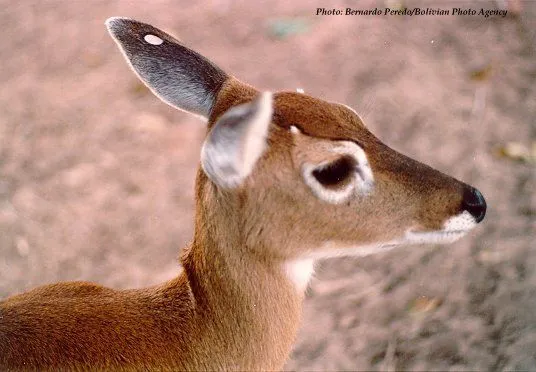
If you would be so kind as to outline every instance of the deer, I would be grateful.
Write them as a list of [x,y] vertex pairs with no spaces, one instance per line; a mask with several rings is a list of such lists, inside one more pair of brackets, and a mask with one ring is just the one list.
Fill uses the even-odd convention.
[[195,223],[192,241],[180,253],[181,272],[177,277],[163,284],[141,289],[116,290],[89,282],[63,282],[46,285],[0,301],[0,370],[70,370],[165,371],[188,370],[281,370],[290,353],[298,331],[305,294],[318,260],[338,256],[365,256],[408,245],[452,243],[465,235],[485,218],[486,200],[477,189],[391,149],[369,131],[357,113],[346,105],[327,101],[294,91],[271,92],[257,89],[235,78],[169,34],[151,25],[127,18],[113,17],[106,21],[107,29],[135,74],[160,99],[173,107],[205,118],[207,127],[195,183]]

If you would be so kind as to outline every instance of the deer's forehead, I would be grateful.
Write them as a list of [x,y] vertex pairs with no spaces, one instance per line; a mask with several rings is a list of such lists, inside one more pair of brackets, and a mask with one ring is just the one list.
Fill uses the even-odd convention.
[[274,123],[279,126],[286,128],[292,126],[296,126],[305,134],[313,137],[324,138],[355,140],[367,133],[368,131],[358,116],[350,109],[342,105],[329,102],[302,94],[291,92],[283,92],[274,95]]
[[[302,133],[311,137],[329,139],[348,140],[363,144],[375,137],[370,133],[361,120],[351,109],[343,105],[329,102],[300,93],[292,92],[280,92],[273,95],[273,124],[281,128],[288,129],[292,126],[299,128]],[[254,88],[238,83],[231,77],[222,87],[208,123],[209,129],[221,115],[232,107],[252,100],[258,93]]]

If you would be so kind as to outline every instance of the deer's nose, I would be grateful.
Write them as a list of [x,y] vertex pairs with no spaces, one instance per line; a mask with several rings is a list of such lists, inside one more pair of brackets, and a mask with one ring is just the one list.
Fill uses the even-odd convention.
[[485,216],[487,207],[486,202],[483,196],[480,191],[473,187],[467,186],[464,191],[462,203],[462,209],[468,211],[475,219],[477,223],[481,222]]

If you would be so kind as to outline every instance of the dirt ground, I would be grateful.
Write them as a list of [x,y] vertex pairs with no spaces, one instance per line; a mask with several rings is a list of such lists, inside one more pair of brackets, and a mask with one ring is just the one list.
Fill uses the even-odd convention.
[[[317,5],[308,1],[257,3],[220,0],[198,2],[180,1],[1,1],[0,20],[4,34],[0,50],[0,298],[47,283],[63,280],[90,280],[117,288],[146,286],[166,280],[179,272],[177,253],[192,237],[194,175],[204,131],[203,123],[160,102],[137,81],[104,28],[104,19],[119,15],[140,19],[168,30],[237,77],[269,91],[302,88],[309,94],[348,104],[361,113],[373,133],[394,148],[479,188],[488,200],[488,217],[469,237],[449,246],[410,247],[371,257],[335,259],[321,263],[305,302],[302,330],[286,368],[300,370],[536,370],[536,208],[534,163],[517,161],[510,150],[499,151],[510,142],[530,148],[536,139],[536,2],[522,2],[520,17],[442,16],[314,16]],[[433,6],[495,9],[500,1],[459,2],[435,2]],[[360,1],[359,8],[386,7],[385,2]],[[345,1],[329,7],[357,7],[355,2]],[[409,8],[423,3],[407,1]]]

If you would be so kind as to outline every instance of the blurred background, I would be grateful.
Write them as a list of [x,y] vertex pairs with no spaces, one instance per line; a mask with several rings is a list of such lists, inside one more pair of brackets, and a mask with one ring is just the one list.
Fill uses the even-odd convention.
[[315,16],[319,2],[173,1],[1,1],[0,22],[4,31],[0,57],[0,298],[59,280],[90,280],[117,288],[140,287],[162,282],[179,273],[178,252],[192,237],[194,175],[204,134],[204,123],[160,102],[136,79],[106,31],[103,21],[111,16],[127,16],[153,24],[173,34],[235,76],[262,89],[281,90],[304,89],[306,93],[352,106],[360,113],[373,133],[393,148],[479,188],[489,202],[486,220],[468,237],[452,245],[408,247],[380,255],[356,259],[335,259],[321,263],[305,302],[302,328],[287,368],[301,370],[479,370],[536,369],[536,199],[535,195],[536,85],[536,2],[508,1],[449,2],[343,1],[330,3],[329,8],[419,7],[509,9],[507,17],[457,16]]

